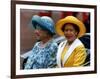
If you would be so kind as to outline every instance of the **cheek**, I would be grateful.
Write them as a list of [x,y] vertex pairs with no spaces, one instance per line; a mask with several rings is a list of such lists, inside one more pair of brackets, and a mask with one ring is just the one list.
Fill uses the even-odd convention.
[[72,35],[75,36],[78,34],[76,32],[72,32]]
[[43,36],[43,32],[41,30],[37,30],[34,32],[37,37]]
[[75,34],[73,34],[69,37],[65,37],[70,41],[72,41],[76,38]]
[[69,32],[64,32],[65,37],[70,40],[72,40],[76,38],[77,33],[75,32],[71,32],[67,33]]
[[77,33],[76,32],[72,32],[73,39],[75,37],[77,37]]
[[40,34],[44,34],[44,31],[42,30],[39,31]]
[[45,37],[46,35],[47,34],[43,31],[40,31],[40,35],[41,37]]
[[77,37],[78,36],[78,32],[76,32],[73,34]]

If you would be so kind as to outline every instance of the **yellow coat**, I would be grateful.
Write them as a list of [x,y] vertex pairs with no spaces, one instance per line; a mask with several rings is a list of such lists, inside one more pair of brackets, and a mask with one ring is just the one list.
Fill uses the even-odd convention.
[[[66,41],[62,42],[58,48],[58,54],[57,52],[58,56],[57,58],[58,66],[59,67],[73,67],[82,66],[84,64],[87,54],[86,55],[86,50],[83,44],[78,40],[80,43],[80,44],[75,47],[67,59],[65,58],[64,58],[66,54],[69,49],[65,47],[65,46],[67,42]],[[73,45],[73,47],[74,47],[74,46]],[[70,49],[71,49],[71,48],[70,47]],[[65,59],[66,59],[66,60],[65,61]],[[63,62],[64,61],[66,62]],[[60,62],[60,63],[59,64],[59,62]]]

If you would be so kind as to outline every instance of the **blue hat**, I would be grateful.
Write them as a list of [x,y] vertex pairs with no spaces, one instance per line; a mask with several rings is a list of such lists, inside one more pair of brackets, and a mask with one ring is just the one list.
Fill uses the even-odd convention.
[[55,34],[54,24],[53,20],[49,17],[47,16],[43,16],[41,17],[37,15],[35,15],[32,17],[32,21],[33,27],[36,27],[36,24],[39,24],[41,28],[45,29],[50,32],[50,33]]

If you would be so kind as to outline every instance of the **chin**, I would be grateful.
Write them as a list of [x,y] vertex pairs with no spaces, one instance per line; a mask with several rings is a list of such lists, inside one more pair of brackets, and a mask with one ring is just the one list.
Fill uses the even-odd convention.
[[36,37],[36,40],[40,40],[40,38],[38,37]]
[[67,38],[68,42],[73,42],[75,40],[73,39],[68,39]]

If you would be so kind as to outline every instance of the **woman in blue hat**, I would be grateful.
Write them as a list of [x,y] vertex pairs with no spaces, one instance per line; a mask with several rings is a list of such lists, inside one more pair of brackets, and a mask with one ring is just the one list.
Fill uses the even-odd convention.
[[54,27],[54,23],[52,19],[50,17],[44,16],[41,17],[37,15],[34,15],[32,18],[32,22],[34,29],[35,27],[34,33],[35,33],[37,38],[39,38],[37,39],[41,41],[37,42],[36,43],[33,48],[32,50],[32,54],[28,57],[27,61],[24,66],[24,69],[34,69],[47,68],[51,68],[56,67],[57,63],[56,65],[56,59],[57,47],[58,47],[56,42],[53,40],[53,36],[55,33]]

